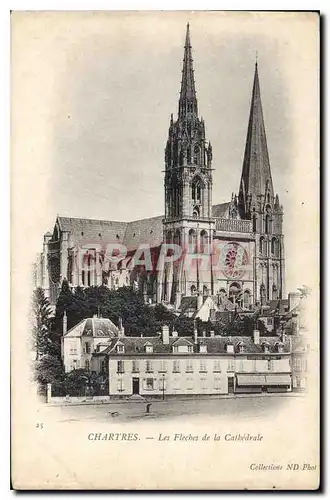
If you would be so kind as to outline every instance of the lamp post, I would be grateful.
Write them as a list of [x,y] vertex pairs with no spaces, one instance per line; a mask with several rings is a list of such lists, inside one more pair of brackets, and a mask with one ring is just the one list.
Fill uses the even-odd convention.
[[165,386],[165,375],[163,372],[162,377],[162,400],[164,400]]

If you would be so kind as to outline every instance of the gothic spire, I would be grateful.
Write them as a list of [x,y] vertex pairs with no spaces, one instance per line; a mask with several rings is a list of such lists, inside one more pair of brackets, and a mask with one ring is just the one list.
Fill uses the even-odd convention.
[[240,207],[245,214],[249,209],[248,200],[256,200],[257,195],[266,195],[266,188],[272,198],[274,194],[266,137],[261,100],[258,71],[258,63],[256,60],[250,112],[247,135],[239,193]]
[[179,119],[186,118],[193,115],[197,117],[198,116],[197,101],[195,87],[193,64],[191,43],[190,42],[190,30],[189,23],[187,23],[186,37],[185,41],[184,52],[181,87],[179,103]]

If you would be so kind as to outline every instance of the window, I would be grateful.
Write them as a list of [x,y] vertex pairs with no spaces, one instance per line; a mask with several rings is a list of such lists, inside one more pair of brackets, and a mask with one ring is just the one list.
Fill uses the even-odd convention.
[[234,359],[229,359],[228,362],[228,371],[234,371],[235,368]]
[[266,234],[270,234],[271,232],[271,218],[270,214],[267,214],[265,217],[265,232]]
[[180,371],[180,361],[178,360],[174,360],[173,363],[173,373],[179,373]]
[[192,345],[188,345],[188,353],[192,353],[193,351],[193,346]]
[[263,346],[264,352],[267,353],[269,352],[269,345],[266,343],[264,343]]
[[197,290],[195,285],[192,285],[191,288],[191,295],[195,295]]
[[265,241],[263,237],[261,237],[259,241],[259,253],[263,254],[265,251]]
[[159,365],[159,371],[162,372],[166,372],[167,370],[167,361],[165,360],[160,360]]
[[146,345],[145,348],[146,353],[153,353],[153,346],[151,345]]
[[301,360],[298,356],[297,358],[296,356],[294,364],[295,369],[300,371],[301,369]]
[[206,361],[204,360],[200,360],[200,370],[198,371],[203,372],[207,372],[207,370]]
[[153,371],[153,369],[152,362],[148,360],[146,362],[146,372],[148,373],[152,373]]
[[191,390],[194,389],[194,379],[192,377],[188,377],[186,380],[186,388],[187,390]]
[[86,271],[82,270],[81,279],[82,277],[82,285],[85,285],[85,272]]
[[184,370],[188,373],[194,372],[193,371],[193,364],[192,360],[188,359],[190,360],[186,360],[186,370]]
[[89,343],[87,342],[85,342],[85,348],[84,350],[86,354],[90,354],[91,352],[91,347]]
[[200,353],[207,353],[207,345],[205,344],[200,344]]
[[102,373],[106,372],[106,361],[104,358],[101,362],[101,372],[104,372]]
[[89,360],[85,360],[85,369],[89,371],[90,369],[90,361]]
[[207,390],[208,388],[207,378],[205,377],[201,377],[201,389],[203,390]]
[[191,229],[188,234],[189,250],[190,253],[195,253],[196,251],[197,241],[197,237],[196,232],[192,229]]
[[124,373],[124,361],[121,360],[117,362],[117,373]]
[[250,307],[251,299],[251,295],[250,290],[245,290],[243,294],[243,304],[245,309],[248,309]]
[[77,352],[77,347],[74,345],[70,345],[70,349],[69,350],[70,354],[76,354]]
[[267,368],[269,371],[273,371],[274,369],[274,361],[275,360],[271,359],[269,360],[268,361],[268,368]]
[[173,383],[173,389],[176,390],[180,390],[181,386],[181,382],[179,377],[175,377],[177,378],[174,378]]
[[194,151],[194,163],[197,164],[199,163],[200,159],[200,150],[199,146],[195,146]]
[[120,353],[124,353],[124,345],[122,344],[117,344],[117,352]]
[[137,360],[133,360],[132,363],[132,372],[135,373],[139,372],[139,361]]
[[216,359],[215,361],[214,359],[214,363],[213,370],[215,372],[221,372],[221,370],[220,359]]
[[208,236],[206,231],[204,229],[200,234],[200,252],[203,253],[207,253],[208,249]]
[[145,379],[145,389],[148,390],[153,390],[154,388],[154,379],[152,378],[149,378]]
[[119,378],[117,381],[117,391],[119,392],[123,392],[124,390],[124,383],[122,378]]
[[221,379],[219,377],[215,377],[214,380],[214,390],[220,390],[221,388]]
[[273,319],[271,318],[267,318],[267,325],[270,326],[273,324]]

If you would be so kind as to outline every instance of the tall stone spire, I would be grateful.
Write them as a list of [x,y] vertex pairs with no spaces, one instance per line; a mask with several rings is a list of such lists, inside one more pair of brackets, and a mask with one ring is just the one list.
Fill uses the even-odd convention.
[[258,64],[256,60],[250,112],[243,166],[239,192],[239,205],[242,215],[246,215],[250,210],[251,202],[256,202],[258,196],[262,195],[266,197],[266,190],[272,199],[274,195],[267,144],[260,93],[258,70]]
[[187,23],[186,37],[185,41],[184,52],[181,87],[179,103],[179,110],[178,114],[180,119],[186,118],[190,116],[198,116],[197,100],[196,96],[194,76],[192,53],[192,50],[190,40],[190,30],[189,23]]

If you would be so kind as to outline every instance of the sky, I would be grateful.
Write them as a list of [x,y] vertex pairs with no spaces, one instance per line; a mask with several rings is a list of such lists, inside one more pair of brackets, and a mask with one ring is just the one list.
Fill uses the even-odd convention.
[[314,262],[310,246],[314,236],[305,230],[317,220],[318,95],[317,32],[314,15],[281,13],[276,14],[203,12],[129,13],[104,12],[92,13],[48,13],[16,14],[12,29],[13,131],[13,193],[19,201],[13,213],[18,224],[29,228],[29,237],[32,251],[40,251],[43,233],[53,228],[56,215],[126,221],[164,214],[164,193],[163,186],[164,152],[171,113],[177,115],[186,24],[189,20],[199,112],[205,121],[206,135],[213,148],[213,204],[228,201],[239,187],[249,114],[255,61],[257,53],[261,94],[274,188],[284,207],[284,230],[290,289],[299,285],[299,265]]

